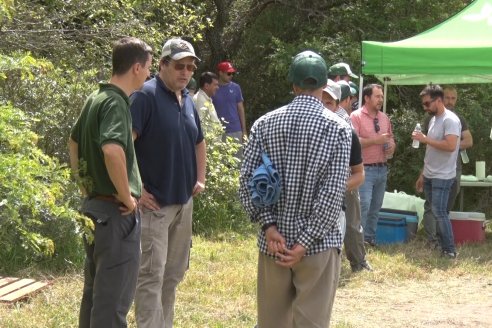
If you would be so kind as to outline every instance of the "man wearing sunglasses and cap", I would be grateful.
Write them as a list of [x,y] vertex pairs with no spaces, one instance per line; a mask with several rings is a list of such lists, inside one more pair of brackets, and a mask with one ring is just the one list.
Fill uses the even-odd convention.
[[360,189],[361,221],[364,232],[364,238],[367,243],[372,246],[376,246],[376,231],[379,214],[383,201],[386,188],[386,184],[388,171],[387,162],[387,158],[393,155],[395,148],[391,122],[386,114],[381,111],[383,103],[383,90],[381,85],[375,84],[369,84],[363,88],[363,105],[361,109],[353,112],[350,117],[355,131],[359,137],[362,148],[362,155],[365,173],[365,180]]
[[[217,68],[219,80],[219,88],[212,98],[217,114],[225,129],[225,137],[229,136],[238,140],[238,142],[242,144],[247,137],[244,102],[240,85],[232,81],[234,75],[237,71],[229,61],[223,61],[218,64]],[[242,159],[242,147],[236,155],[237,158]]]
[[170,39],[164,44],[159,64],[159,72],[154,78],[146,82],[141,90],[134,93],[131,98],[131,110],[136,153],[143,184],[142,195],[139,204],[142,220],[142,229],[141,242],[142,254],[135,301],[137,328],[168,328],[173,326],[174,307],[176,287],[183,278],[188,267],[192,228],[193,197],[205,189],[206,148],[198,113],[186,88],[196,68],[195,64],[198,59],[191,44],[183,39]]

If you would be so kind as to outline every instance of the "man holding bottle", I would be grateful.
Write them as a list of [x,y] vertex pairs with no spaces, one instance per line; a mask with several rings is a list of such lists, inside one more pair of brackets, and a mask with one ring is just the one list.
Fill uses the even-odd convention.
[[456,162],[459,150],[459,138],[461,134],[461,125],[458,117],[451,111],[445,108],[444,103],[444,93],[442,89],[439,85],[428,85],[420,94],[424,110],[429,114],[433,116],[429,123],[429,127],[427,135],[417,131],[412,132],[412,139],[420,142],[426,144],[426,152],[424,160],[424,168],[416,183],[416,190],[424,190],[426,199],[431,206],[431,210],[436,220],[436,230],[439,237],[438,241],[441,247],[442,255],[448,258],[454,258],[457,256],[455,247],[448,209],[448,200],[450,192],[456,178]]
[[[462,172],[462,162],[466,165],[469,161],[466,151],[466,149],[473,147],[473,139],[465,119],[455,111],[455,107],[457,100],[457,90],[453,87],[447,86],[443,88],[444,96],[443,102],[446,109],[453,111],[459,118],[461,125],[460,148],[460,152],[461,156],[457,156],[456,167],[456,177],[448,197],[448,211],[451,211],[453,207],[460,190],[460,180]],[[424,205],[424,211],[423,220],[424,230],[428,239],[429,244],[434,247],[438,245],[436,233],[436,219],[432,213],[430,204],[427,200]],[[434,116],[430,115],[427,115],[424,121],[423,130],[425,135],[427,133],[430,120]]]

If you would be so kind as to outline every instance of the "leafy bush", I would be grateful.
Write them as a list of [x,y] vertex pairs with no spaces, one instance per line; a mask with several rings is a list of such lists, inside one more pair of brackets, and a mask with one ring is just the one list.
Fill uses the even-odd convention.
[[403,191],[409,194],[415,194],[415,182],[419,174],[423,167],[423,159],[425,152],[425,146],[421,145],[418,149],[411,147],[412,142],[411,135],[415,127],[416,123],[421,123],[423,120],[423,115],[407,108],[401,108],[393,112],[390,116],[394,131],[394,137],[397,147],[393,159],[389,160],[390,165],[388,177],[387,190],[392,191],[394,190]]
[[62,162],[68,162],[67,142],[70,130],[81,110],[86,97],[96,88],[96,72],[92,70],[81,72],[56,68],[46,70],[33,69],[35,76],[31,78],[25,78],[21,75],[10,72],[7,79],[0,81],[0,98],[4,97],[10,103],[21,110],[32,119],[31,128],[39,137],[37,145],[47,155],[56,157]]
[[[31,121],[23,112],[9,105],[0,105],[0,112],[0,187],[0,257],[1,267],[6,271],[15,270],[19,267],[37,260],[49,260],[51,265],[62,267],[66,265],[66,261],[79,261],[80,253],[83,249],[80,243],[80,232],[90,232],[92,223],[80,215],[69,206],[66,195],[75,191],[69,182],[70,171],[56,160],[44,154],[36,145],[38,136],[30,130]],[[77,225],[77,221],[82,225]]]
[[194,212],[193,225],[194,233],[200,234],[211,237],[220,237],[221,233],[229,231],[234,231],[239,232],[248,230],[250,227],[249,221],[246,216],[239,201],[238,193],[239,177],[239,168],[240,164],[238,159],[234,157],[240,146],[236,140],[229,137],[224,141],[222,140],[223,128],[219,123],[215,123],[203,120],[202,127],[206,133],[205,135],[207,146],[207,163],[206,188],[204,192],[195,198],[194,203]]

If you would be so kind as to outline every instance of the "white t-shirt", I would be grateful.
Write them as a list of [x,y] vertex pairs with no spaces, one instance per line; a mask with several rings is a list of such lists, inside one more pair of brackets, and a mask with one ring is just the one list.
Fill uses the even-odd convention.
[[424,161],[424,169],[423,173],[426,178],[449,179],[455,178],[456,174],[456,163],[459,150],[459,140],[461,133],[461,124],[458,116],[449,110],[445,109],[444,113],[438,116],[434,116],[430,121],[427,136],[432,139],[437,140],[444,140],[446,135],[454,135],[458,136],[455,149],[453,152],[443,151],[428,145],[426,147],[426,151]]

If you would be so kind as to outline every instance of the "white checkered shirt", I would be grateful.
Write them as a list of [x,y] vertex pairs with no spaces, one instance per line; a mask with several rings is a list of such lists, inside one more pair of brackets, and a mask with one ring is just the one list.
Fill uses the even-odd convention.
[[[342,243],[339,216],[345,191],[351,144],[351,129],[346,122],[330,111],[324,108],[321,102],[313,96],[299,95],[290,104],[264,115],[255,122],[251,130],[249,141],[245,148],[240,179],[240,200],[253,222],[257,222],[262,226],[268,223],[275,223],[279,231],[284,237],[289,248],[298,243],[307,249],[306,255],[312,255],[333,248],[341,248]],[[262,150],[267,153],[280,175],[282,192],[277,204],[263,208],[253,206],[247,185],[254,171],[261,163]],[[267,247],[264,232],[260,229],[258,236],[258,247],[262,253],[267,254]]]

